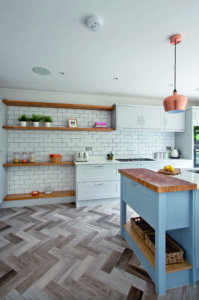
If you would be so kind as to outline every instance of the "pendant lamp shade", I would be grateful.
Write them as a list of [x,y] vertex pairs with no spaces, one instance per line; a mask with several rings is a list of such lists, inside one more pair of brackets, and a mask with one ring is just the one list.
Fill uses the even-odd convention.
[[175,45],[174,65],[174,88],[173,95],[169,96],[164,99],[163,104],[165,112],[172,113],[178,113],[183,112],[185,111],[187,107],[188,101],[186,96],[180,95],[177,93],[176,86],[176,45],[180,43],[182,39],[182,37],[180,34],[176,34],[170,37],[170,44]]
[[179,113],[185,111],[187,107],[188,101],[187,97],[182,95],[180,95],[176,92],[174,90],[173,95],[166,97],[163,102],[165,112],[172,113]]

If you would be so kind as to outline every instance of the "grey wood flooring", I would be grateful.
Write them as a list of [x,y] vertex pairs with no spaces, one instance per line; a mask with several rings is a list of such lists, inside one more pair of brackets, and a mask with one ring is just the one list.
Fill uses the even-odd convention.
[[166,300],[199,299],[199,284],[194,287],[190,285],[183,287],[169,290],[166,295],[158,298],[153,283],[134,253],[119,234],[119,206],[108,208],[100,206],[92,208],[82,208],[76,209],[73,204],[50,205],[3,209],[0,210],[0,299],[9,300],[32,299],[36,300],[40,299],[47,300],[55,299],[64,300],[103,300],[108,299],[120,300],[124,299],[133,300],[159,299]]

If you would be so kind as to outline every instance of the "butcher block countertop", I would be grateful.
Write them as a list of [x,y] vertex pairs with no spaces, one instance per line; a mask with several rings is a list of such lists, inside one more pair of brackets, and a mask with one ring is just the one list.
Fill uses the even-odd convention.
[[197,184],[184,180],[174,177],[158,173],[154,171],[147,169],[141,168],[137,168],[135,169],[121,169],[120,168],[119,173],[140,184],[158,193],[176,192],[179,191],[196,190],[197,188]]

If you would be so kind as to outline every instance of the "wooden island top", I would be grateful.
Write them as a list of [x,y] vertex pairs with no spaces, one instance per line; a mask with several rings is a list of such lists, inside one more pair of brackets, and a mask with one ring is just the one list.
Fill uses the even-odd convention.
[[187,181],[159,173],[148,169],[141,168],[137,168],[135,169],[121,169],[120,168],[119,173],[140,184],[158,193],[176,192],[179,191],[196,190],[197,188],[197,184]]

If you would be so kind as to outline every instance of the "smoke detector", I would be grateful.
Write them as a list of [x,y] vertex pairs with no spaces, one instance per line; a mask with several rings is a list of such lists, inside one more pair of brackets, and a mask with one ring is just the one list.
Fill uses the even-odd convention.
[[94,32],[99,31],[102,27],[103,26],[103,22],[101,18],[97,16],[93,15],[91,16],[89,16],[86,20],[87,28],[88,26],[89,30],[94,31]]

